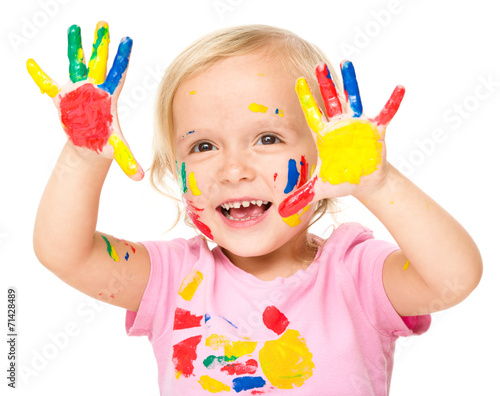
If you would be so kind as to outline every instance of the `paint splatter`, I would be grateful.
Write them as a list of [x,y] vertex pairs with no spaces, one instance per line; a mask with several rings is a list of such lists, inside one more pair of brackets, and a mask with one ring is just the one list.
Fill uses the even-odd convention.
[[190,94],[191,95],[196,94],[197,91],[190,91],[189,95]]
[[197,196],[201,195],[201,191],[198,189],[197,184],[195,177],[194,172],[190,172],[189,177],[189,185],[193,195]]
[[225,366],[228,359],[224,356],[219,356],[211,355],[209,356],[203,360],[203,365],[208,369],[216,369],[216,368],[221,366]]
[[108,142],[109,137],[112,133],[111,128],[112,121],[111,106],[111,98],[109,94],[96,88],[92,84],[88,83],[83,85],[61,97],[60,108],[61,116],[61,120],[64,129],[72,143],[79,147],[86,147],[97,152],[101,150]]
[[265,326],[276,333],[276,334],[281,335],[286,329],[290,323],[286,316],[282,313],[274,306],[268,306],[263,313],[263,322]]
[[196,349],[203,336],[199,335],[184,340],[173,346],[173,351],[172,360],[174,364],[175,369],[177,373],[177,378],[181,376],[188,377],[193,375],[193,362],[197,357]]
[[276,107],[275,114],[276,115],[277,115],[281,117],[285,116],[284,115],[283,110],[281,110],[277,108]]
[[220,348],[230,344],[230,340],[225,336],[223,336],[216,334],[211,334],[207,339],[206,337],[205,345],[209,347],[214,350],[218,350]]
[[180,181],[182,194],[183,193],[187,193],[188,189],[187,190],[186,175],[186,169],[185,162],[182,162],[180,172],[178,169],[178,177]]
[[307,181],[308,177],[308,169],[309,165],[306,160],[304,156],[302,154],[300,164],[301,165],[300,174],[300,179],[298,184],[298,188],[302,187]]
[[125,260],[128,261],[129,257],[129,253],[127,252],[126,251]]
[[288,179],[287,184],[285,188],[284,193],[288,194],[289,193],[295,188],[299,179],[300,174],[297,170],[297,167],[296,162],[294,159],[290,159],[288,163]]
[[119,257],[115,249],[110,243],[108,239],[103,235],[101,235],[105,242],[107,247],[107,251],[109,255],[113,260],[118,262],[119,261]]
[[249,105],[249,109],[253,112],[257,112],[266,113],[268,109],[266,106],[254,103],[253,103]]
[[201,212],[205,209],[196,208],[191,201],[185,199],[183,200],[186,210],[187,214],[195,226],[208,238],[213,239],[213,234],[212,236],[211,230],[208,226],[199,220],[200,216],[197,212]]
[[194,268],[183,281],[179,289],[178,293],[184,300],[191,301],[194,295],[203,279],[203,274],[199,271]]
[[404,265],[403,270],[405,270],[409,268],[409,261],[408,259]]
[[257,345],[257,342],[251,341],[235,341],[224,346],[224,353],[226,358],[230,360],[235,360],[242,356],[251,354],[255,349]]
[[291,227],[297,226],[297,225],[301,224],[301,222],[300,218],[305,212],[309,210],[310,206],[306,206],[305,208],[300,211],[296,214],[290,215],[292,216],[282,218],[284,222],[288,224]]
[[198,381],[204,390],[206,390],[212,393],[216,393],[225,391],[229,392],[231,389],[229,386],[221,382],[206,375],[202,375]]
[[238,393],[242,391],[249,390],[257,388],[261,388],[265,386],[266,382],[261,376],[256,377],[244,376],[242,377],[238,377],[233,379],[233,389]]
[[174,325],[173,330],[177,330],[196,327],[200,327],[202,319],[203,319],[203,315],[199,316],[193,315],[190,311],[180,308],[176,308],[174,319]]
[[263,372],[270,383],[280,389],[291,389],[295,386],[298,387],[302,386],[305,381],[312,376],[315,365],[312,360],[312,354],[307,347],[305,339],[302,338],[297,330],[287,329],[278,340],[266,341],[259,353],[259,360]]
[[306,207],[313,199],[315,195],[314,190],[314,186],[317,180],[317,175],[305,185],[305,187],[291,195],[281,202],[278,210],[280,215],[284,218],[289,217],[297,213],[302,209]]
[[258,366],[258,362],[254,359],[250,359],[244,363],[235,363],[229,364],[221,368],[221,371],[225,372],[229,375],[233,375],[254,374],[257,370]]
[[278,175],[278,173],[274,173],[274,182],[275,182]]

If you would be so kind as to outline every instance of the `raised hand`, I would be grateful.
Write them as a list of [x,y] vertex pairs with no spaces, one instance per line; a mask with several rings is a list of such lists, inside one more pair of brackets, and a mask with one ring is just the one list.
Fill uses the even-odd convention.
[[338,95],[337,90],[332,80],[326,64],[317,66],[316,74],[329,120],[325,118],[315,100],[305,79],[299,78],[296,84],[296,91],[308,124],[316,139],[318,150],[318,160],[315,172],[306,184],[286,198],[279,206],[279,213],[284,218],[294,215],[307,206],[322,199],[354,194],[359,188],[372,188],[382,181],[385,176],[384,170],[386,161],[384,137],[386,127],[395,115],[403,98],[405,90],[403,86],[397,86],[386,104],[377,117],[369,118],[364,115],[362,104],[354,68],[350,60],[341,63],[341,69],[345,94],[348,104],[344,110]]
[[82,49],[80,27],[75,24],[68,29],[69,82],[61,87],[46,74],[42,70],[32,58],[27,61],[27,68],[30,75],[41,90],[52,98],[60,117],[62,125],[69,139],[75,146],[93,151],[107,158],[114,158],[124,172],[133,180],[142,180],[144,172],[133,156],[122,134],[117,115],[117,100],[124,83],[132,47],[132,39],[125,37],[121,40],[112,66],[106,77],[109,39],[109,28],[106,22],[100,21],[96,27],[92,54],[87,67]]

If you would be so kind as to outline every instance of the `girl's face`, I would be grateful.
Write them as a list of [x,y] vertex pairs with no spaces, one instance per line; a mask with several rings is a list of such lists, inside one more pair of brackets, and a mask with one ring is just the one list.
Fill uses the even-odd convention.
[[204,234],[233,255],[244,257],[262,256],[293,245],[300,233],[308,224],[313,214],[313,208],[285,222],[278,213],[278,206],[290,192],[309,179],[317,157],[316,146],[305,120],[294,90],[295,82],[273,59],[254,53],[221,60],[204,72],[182,83],[175,95],[173,104],[174,126],[177,142],[177,163],[179,180],[188,214],[195,224]]

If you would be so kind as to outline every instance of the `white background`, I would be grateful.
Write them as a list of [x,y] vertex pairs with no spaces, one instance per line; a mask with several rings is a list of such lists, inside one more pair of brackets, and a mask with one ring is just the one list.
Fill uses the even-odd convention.
[[[151,164],[152,112],[156,87],[162,71],[180,51],[199,36],[221,27],[251,23],[263,23],[288,28],[321,47],[335,65],[347,57],[354,62],[367,115],[376,115],[396,84],[404,84],[408,92],[387,134],[389,160],[456,217],[472,235],[483,254],[484,274],[480,285],[467,300],[453,308],[433,315],[433,324],[427,335],[398,340],[391,395],[499,395],[499,316],[497,312],[500,294],[497,246],[499,215],[498,205],[500,77],[500,26],[494,1],[420,0],[306,1],[223,0],[129,1],[26,0],[4,3],[0,12],[2,35],[2,93],[0,149],[3,178],[0,199],[0,290],[1,340],[6,339],[6,292],[9,285],[17,289],[18,361],[24,370],[18,374],[17,389],[9,394],[28,395],[158,395],[156,363],[147,338],[126,337],[123,310],[96,302],[61,282],[38,262],[32,249],[32,232],[37,206],[47,180],[65,140],[50,99],[41,95],[26,71],[25,61],[32,56],[53,79],[62,83],[67,79],[66,30],[71,24],[80,24],[87,60],[90,55],[95,25],[100,20],[109,21],[111,38],[110,59],[114,56],[120,37],[127,35],[134,39],[134,48],[120,107],[122,129],[135,154],[145,169]],[[164,239],[194,234],[182,226],[165,235],[175,213],[169,201],[153,191],[146,179],[138,184],[129,180],[114,163],[103,190],[98,229],[131,240]],[[384,227],[353,200],[346,199],[339,220],[359,221],[371,227],[378,238],[391,239]],[[6,394],[7,344],[0,348],[1,394]],[[430,139],[440,130],[439,141]],[[322,232],[327,223],[321,223],[317,232]]]

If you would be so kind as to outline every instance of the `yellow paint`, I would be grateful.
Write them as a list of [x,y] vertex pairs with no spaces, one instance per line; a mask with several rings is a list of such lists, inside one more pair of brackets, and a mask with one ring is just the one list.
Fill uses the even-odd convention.
[[302,208],[302,212],[299,211],[299,213],[293,215],[285,218],[282,218],[284,222],[288,224],[291,228],[292,227],[299,225],[301,222],[300,217],[308,210],[310,206],[306,206],[303,210]]
[[108,51],[109,41],[109,27],[107,23],[102,21],[97,24],[94,37],[94,46],[96,45],[98,38],[98,33],[99,29],[104,28],[105,32],[97,48],[95,56],[94,53],[89,61],[88,68],[88,79],[95,84],[102,84],[105,80],[107,68]]
[[259,73],[256,75],[260,76],[264,76],[264,74],[263,73]]
[[353,184],[358,184],[361,177],[372,173],[381,162],[382,144],[379,140],[380,136],[377,128],[367,121],[350,119],[334,125],[334,129],[330,131],[326,131],[322,137],[318,137],[317,143],[319,156],[322,161],[321,169],[319,174],[322,179],[329,182],[334,185],[340,184],[346,182]]
[[409,266],[409,260],[407,260],[403,268],[403,270],[406,270]]
[[199,381],[198,381],[204,390],[206,390],[212,393],[216,393],[220,392],[225,391],[229,392],[231,389],[229,386],[221,382],[206,375],[201,375]]
[[134,175],[138,170],[137,163],[135,159],[127,146],[120,137],[117,136],[116,133],[113,133],[108,140],[110,144],[114,149],[114,158],[122,170],[129,176]]
[[189,175],[189,182],[190,188],[193,194],[193,195],[197,196],[201,195],[201,191],[198,189],[197,184],[194,173],[192,171]]
[[182,374],[182,372],[176,370],[175,374],[175,378],[178,380]]
[[179,289],[178,294],[185,300],[190,301],[193,297],[203,279],[203,274],[195,269],[193,269],[187,277],[183,281]]
[[60,90],[58,87],[48,75],[44,73],[34,60],[30,58],[27,62],[27,69],[30,75],[34,81],[40,89],[42,94],[45,93],[49,96],[53,98],[58,94]]
[[224,346],[224,353],[227,358],[238,358],[245,355],[251,354],[255,349],[257,345],[257,342],[251,341],[235,341]]
[[315,365],[312,360],[312,354],[309,350],[303,337],[302,338],[297,330],[288,329],[278,340],[267,341],[259,353],[259,359],[262,370],[266,377],[272,385],[280,389],[290,389],[302,386],[305,381],[312,376]]
[[191,90],[190,95],[196,94],[197,91],[192,91]]
[[252,103],[251,105],[250,103],[249,109],[254,112],[259,112],[266,113],[268,109],[268,107],[254,103]]
[[311,92],[307,82],[304,78],[299,78],[296,83],[295,89],[299,99],[304,114],[307,122],[309,126],[314,132],[319,133],[324,127],[322,119],[322,115],[321,111],[316,102]]
[[278,112],[279,113],[275,114],[281,117],[285,116],[284,115],[283,110],[278,109],[277,108]]
[[230,340],[225,336],[221,336],[216,334],[211,334],[206,340],[206,346],[207,346],[216,351],[220,348],[230,344]]

